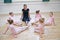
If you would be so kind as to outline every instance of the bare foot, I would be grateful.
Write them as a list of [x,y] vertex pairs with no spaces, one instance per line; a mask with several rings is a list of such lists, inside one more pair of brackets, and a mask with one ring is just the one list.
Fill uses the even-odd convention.
[[15,35],[14,38],[17,38],[17,35]]
[[13,34],[12,35],[11,33],[12,37],[17,38],[17,35]]
[[7,33],[3,33],[1,34],[5,34]]
[[34,32],[34,33],[38,33],[39,35],[39,32],[35,31]]

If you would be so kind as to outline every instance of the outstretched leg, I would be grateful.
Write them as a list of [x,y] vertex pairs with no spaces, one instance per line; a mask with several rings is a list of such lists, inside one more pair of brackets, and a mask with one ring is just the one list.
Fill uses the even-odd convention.
[[16,32],[16,30],[12,27],[11,29],[12,35],[15,39],[17,37]]
[[21,29],[19,30],[18,30],[16,35],[17,35],[24,31],[28,29],[28,27],[21,27],[17,29]]
[[5,31],[4,33],[3,31],[3,34],[7,34],[6,33],[9,29],[9,27],[7,27]]

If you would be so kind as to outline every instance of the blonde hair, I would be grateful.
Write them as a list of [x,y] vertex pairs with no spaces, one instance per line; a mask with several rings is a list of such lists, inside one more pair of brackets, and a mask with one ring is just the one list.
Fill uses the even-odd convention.
[[53,15],[53,12],[51,12],[49,13]]
[[44,23],[44,20],[46,19],[43,18],[39,19],[40,24],[41,23]]

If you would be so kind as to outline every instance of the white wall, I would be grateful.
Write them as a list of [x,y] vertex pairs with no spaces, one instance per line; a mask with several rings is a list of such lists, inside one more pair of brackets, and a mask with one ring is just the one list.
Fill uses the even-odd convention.
[[30,9],[30,11],[31,13],[36,11],[37,10],[41,10],[41,12],[47,12],[51,11],[55,12],[56,11],[60,11],[60,0],[50,0],[50,2],[41,2],[41,0],[40,1],[39,3],[39,1],[35,2],[37,1],[33,2],[30,1],[26,2],[27,1],[23,2],[19,2],[13,1],[13,3],[9,4],[4,4],[2,0],[0,0],[0,15],[2,12],[2,14],[6,13],[6,14],[12,11],[12,12],[17,13],[21,13],[21,9],[23,8],[23,4],[27,4],[29,9]]

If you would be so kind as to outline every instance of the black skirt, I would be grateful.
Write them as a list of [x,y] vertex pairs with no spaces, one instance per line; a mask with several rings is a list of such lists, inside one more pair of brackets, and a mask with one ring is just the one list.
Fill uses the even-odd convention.
[[27,22],[25,21],[30,21],[30,18],[28,16],[27,18],[23,17],[22,21]]

